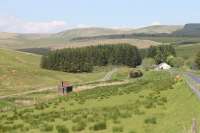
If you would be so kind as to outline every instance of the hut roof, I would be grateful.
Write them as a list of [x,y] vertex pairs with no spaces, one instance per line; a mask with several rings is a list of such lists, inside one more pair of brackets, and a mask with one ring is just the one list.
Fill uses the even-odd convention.
[[65,87],[69,87],[73,85],[71,85],[67,82],[63,81],[65,82],[62,82],[62,86]]

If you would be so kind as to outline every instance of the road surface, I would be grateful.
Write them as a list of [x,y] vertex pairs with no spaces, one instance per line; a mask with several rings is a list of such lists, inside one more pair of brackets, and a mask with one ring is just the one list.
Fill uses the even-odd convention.
[[191,89],[198,97],[200,100],[200,88],[199,90],[198,85],[200,85],[200,77],[190,72],[186,72],[184,75],[186,76],[186,81],[187,83]]

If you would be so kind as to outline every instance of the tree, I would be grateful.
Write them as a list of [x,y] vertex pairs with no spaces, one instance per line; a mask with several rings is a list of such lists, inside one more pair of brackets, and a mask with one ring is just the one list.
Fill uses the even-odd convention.
[[184,59],[181,57],[168,56],[167,61],[168,64],[174,67],[177,67],[178,68],[184,65]]
[[140,53],[137,48],[137,47],[127,44],[114,44],[112,45],[105,45],[91,46],[80,48],[70,48],[57,50],[49,52],[48,54],[43,56],[41,62],[41,67],[43,68],[62,71],[67,72],[75,72],[73,73],[80,72],[90,72],[93,70],[93,66],[105,66],[109,64],[120,65],[126,65],[132,67],[136,67],[136,66],[141,64],[141,58]]
[[200,50],[196,56],[195,62],[199,70],[200,68]]
[[148,50],[148,57],[154,58],[157,64],[159,64],[163,62],[166,62],[167,61],[167,57],[171,55],[174,56],[176,56],[176,53],[174,47],[171,45],[160,45],[158,46],[151,46]]
[[148,48],[147,56],[152,58],[156,56],[157,52],[157,47],[155,46],[150,46],[149,50]]

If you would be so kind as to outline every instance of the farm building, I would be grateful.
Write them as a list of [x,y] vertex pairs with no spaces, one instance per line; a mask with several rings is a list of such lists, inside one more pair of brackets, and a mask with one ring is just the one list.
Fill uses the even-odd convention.
[[171,66],[164,62],[165,63],[162,63],[156,66],[156,70],[167,70],[171,69]]
[[73,86],[66,82],[62,81],[58,87],[58,90],[59,94],[64,95],[68,93],[73,91]]

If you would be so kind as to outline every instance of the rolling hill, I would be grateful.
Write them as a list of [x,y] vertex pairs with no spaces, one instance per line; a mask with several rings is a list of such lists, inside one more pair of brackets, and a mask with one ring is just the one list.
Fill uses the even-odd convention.
[[172,33],[183,28],[183,26],[179,25],[154,25],[156,26],[151,26],[137,29],[132,31],[132,33],[139,33],[152,34],[167,33]]
[[54,35],[53,36],[53,37],[62,38],[66,38],[64,39],[69,40],[73,38],[80,37],[86,37],[97,36],[104,35],[119,34],[128,33],[126,32],[130,30],[117,29],[103,28],[77,28],[79,29],[74,29],[63,31],[64,32],[57,33]]
[[[0,33],[0,47],[3,48],[16,49],[37,48],[46,48],[65,47],[73,45],[87,45],[93,43],[94,39],[90,41],[82,41],[77,43],[76,41],[69,41],[74,38],[85,37],[105,36],[108,35],[123,35],[137,33],[148,33],[146,34],[155,33],[169,33],[178,29],[182,26],[166,26],[162,25],[164,26],[152,26],[143,28],[135,29],[119,29],[99,28],[91,28],[73,29],[64,31],[59,33],[51,34],[27,34],[7,33]],[[94,42],[110,42],[113,40],[113,43],[117,41],[113,39],[104,40],[100,39],[100,40]],[[122,38],[117,39],[121,42],[125,41]],[[137,43],[132,45],[140,46],[138,45],[143,42],[141,42],[139,44]],[[134,41],[135,40],[130,40],[130,43]],[[151,40],[150,45],[152,42]],[[139,40],[136,41],[139,42]],[[96,43],[95,44],[92,45],[96,45]],[[133,39],[135,38],[130,38]]]
[[57,85],[60,81],[64,80],[68,81],[72,83],[81,83],[89,81],[93,81],[101,78],[105,75],[108,70],[109,72],[109,68],[103,69],[97,69],[99,70],[92,72],[94,73],[86,73],[76,74],[68,73],[53,71],[45,70],[40,68],[40,56],[33,54],[26,53],[13,51],[12,50],[0,49],[0,95],[5,95],[23,92],[26,91],[34,90],[43,88],[51,86],[57,86]]
[[180,36],[195,36],[199,37],[200,35],[200,23],[190,23],[192,24],[187,24],[184,26],[185,27],[181,29],[174,32],[173,31],[173,35]]

